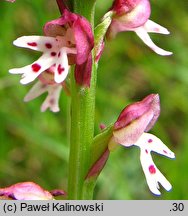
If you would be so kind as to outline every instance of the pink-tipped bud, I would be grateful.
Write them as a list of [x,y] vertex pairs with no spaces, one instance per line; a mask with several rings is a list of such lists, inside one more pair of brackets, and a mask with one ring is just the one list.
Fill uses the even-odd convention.
[[150,4],[149,0],[115,0],[111,9],[112,12],[113,10],[114,15],[113,19],[107,34],[108,39],[109,38],[113,38],[119,32],[124,31],[128,31],[133,29],[144,25],[148,20],[150,16],[151,11]]
[[160,108],[159,95],[157,94],[150,94],[141,101],[139,102],[134,103],[126,107],[121,113],[114,125],[114,133],[113,131],[114,138],[116,142],[121,144],[127,146],[133,145],[143,133],[144,132],[146,132],[152,128],[156,121],[160,113]]
[[115,14],[121,15],[125,13],[127,13],[134,9],[139,3],[142,0],[115,0],[113,3],[112,7],[111,9],[117,13]]

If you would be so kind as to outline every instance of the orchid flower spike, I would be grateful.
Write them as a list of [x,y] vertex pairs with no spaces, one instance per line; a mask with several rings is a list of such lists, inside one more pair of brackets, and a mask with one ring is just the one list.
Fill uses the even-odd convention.
[[90,24],[85,18],[78,15],[70,12],[66,9],[64,9],[63,14],[61,18],[45,23],[44,30],[45,36],[23,36],[15,40],[13,44],[19,47],[23,47],[42,52],[42,56],[35,62],[27,66],[20,68],[16,68],[9,70],[10,73],[15,74],[22,74],[21,83],[24,84],[28,84],[34,80],[51,67],[54,67],[54,79],[57,84],[62,83],[66,78],[68,74],[70,65],[76,64],[75,71],[75,76],[77,83],[83,85],[88,86],[90,85],[91,69],[91,51],[93,47],[94,43],[93,35]]
[[66,193],[62,190],[54,190],[50,192],[49,192],[45,190],[41,187],[35,183],[31,182],[20,182],[22,183],[18,183],[5,188],[0,188],[0,199],[4,199],[23,200],[54,200],[54,196],[66,195]]
[[159,94],[150,94],[141,101],[132,104],[126,107],[121,113],[114,125],[113,137],[113,141],[122,145],[126,147],[135,146],[140,147],[140,159],[141,163],[150,191],[156,195],[160,195],[159,186],[159,182],[167,191],[171,190],[172,186],[169,182],[158,169],[154,163],[151,156],[152,151],[170,158],[175,158],[174,153],[166,146],[164,144],[160,139],[153,135],[147,132],[152,128],[160,114],[160,109]]
[[114,15],[112,19],[112,21],[107,33],[107,38],[111,38],[115,37],[118,32],[127,31],[134,31],[143,42],[155,52],[160,55],[164,56],[173,54],[171,53],[173,52],[169,52],[162,49],[155,45],[151,39],[148,33],[152,33],[169,34],[169,31],[165,28],[154,22],[150,20],[149,19],[151,11],[150,4],[149,0],[114,0],[113,7],[109,10],[113,11]]

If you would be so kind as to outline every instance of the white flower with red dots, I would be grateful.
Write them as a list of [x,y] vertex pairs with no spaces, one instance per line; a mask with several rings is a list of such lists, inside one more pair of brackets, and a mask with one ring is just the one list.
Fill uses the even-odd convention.
[[[159,182],[168,192],[172,187],[169,182],[158,169],[154,163],[151,156],[152,151],[170,158],[175,158],[174,153],[165,145],[164,145],[162,141],[155,136],[149,133],[145,133],[152,128],[156,121],[160,113],[160,103],[158,94],[152,94],[140,101],[132,104],[126,107],[121,113],[114,125],[114,128],[112,142],[109,144],[112,145],[114,141],[126,147],[134,146],[138,146],[141,150],[140,157],[141,163],[146,179],[148,185],[152,193],[156,195],[160,195],[159,186]],[[109,145],[109,150],[111,147]]]
[[150,20],[149,19],[151,11],[150,4],[149,0],[114,0],[113,6],[112,6],[111,10],[114,14],[112,21],[107,33],[107,37],[110,38],[114,38],[118,32],[127,31],[134,31],[141,40],[156,53],[164,56],[173,54],[171,53],[173,52],[166,51],[154,44],[150,37],[148,33],[152,33],[169,34],[169,31],[165,28],[154,22]]
[[59,84],[56,83],[53,78],[54,70],[55,67],[51,67],[40,75],[38,80],[29,91],[25,97],[24,96],[24,101],[27,102],[28,102],[34,99],[47,92],[48,93],[46,98],[42,104],[41,107],[41,111],[43,112],[47,110],[49,108],[51,112],[56,112],[60,111],[59,104],[60,93],[61,93],[63,86],[65,86],[65,84],[64,82]]
[[152,193],[159,195],[161,194],[159,190],[159,182],[167,191],[171,190],[172,186],[169,182],[158,169],[154,163],[151,156],[151,151],[155,152],[162,155],[166,156],[170,158],[175,158],[175,156],[173,152],[165,145],[164,145],[162,141],[155,136],[151,134],[147,133],[143,133],[141,136],[134,145],[139,147],[141,151],[140,154],[140,159],[143,170],[146,177],[146,180],[149,187]]
[[91,71],[92,64],[91,61],[91,51],[94,45],[94,39],[90,23],[84,18],[65,9],[61,18],[45,23],[44,30],[45,36],[24,36],[17,39],[12,43],[19,47],[23,47],[42,52],[42,56],[35,62],[27,66],[20,68],[16,68],[9,70],[10,73],[15,74],[22,74],[21,83],[23,84],[27,84],[31,82],[41,75],[40,74],[47,70],[51,67],[54,67],[54,79],[56,83],[62,83],[66,79],[69,70],[69,66],[75,64],[75,78],[77,83],[83,85],[88,86],[90,85]]
[[21,68],[17,68],[9,70],[10,73],[15,74],[22,74],[22,78],[20,82],[23,84],[27,84],[31,82],[37,78],[41,73],[53,66],[54,66],[54,79],[56,83],[60,83],[64,81],[67,76],[69,69],[68,58],[68,54],[76,54],[77,52],[75,48],[70,48],[66,46],[67,40],[66,35],[63,37],[57,36],[56,38],[43,36],[24,36],[19,38],[12,43],[15,45],[21,47],[29,48],[35,50],[43,52],[43,55],[36,61],[30,65]]
[[56,84],[51,85],[45,84],[40,81],[38,81],[30,90],[24,98],[24,101],[27,102],[36,98],[46,92],[48,93],[48,94],[45,100],[42,104],[41,107],[41,111],[43,112],[47,110],[48,108],[53,112],[59,112],[60,108],[59,107],[59,99],[62,88],[62,85]]

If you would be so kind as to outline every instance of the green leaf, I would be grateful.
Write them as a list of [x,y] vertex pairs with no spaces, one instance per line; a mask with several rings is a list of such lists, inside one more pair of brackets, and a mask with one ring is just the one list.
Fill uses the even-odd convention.
[[96,26],[94,31],[95,37],[95,56],[99,56],[98,55],[100,52],[102,48],[105,36],[108,29],[110,25],[112,20],[113,13],[114,12],[110,11],[109,12],[105,14],[103,18],[101,23]]
[[108,145],[113,135],[113,125],[111,125],[98,135],[94,138],[92,145],[92,151],[90,163],[90,168],[88,173],[85,179],[94,178],[96,179],[98,175],[99,175],[107,160],[109,155]]
[[85,190],[83,191],[84,197],[91,197],[90,192],[93,192],[96,182],[97,178],[105,165],[108,159],[110,152],[108,148],[108,145],[113,135],[113,125],[111,125],[93,139],[92,147],[92,151],[90,164],[90,168],[84,182],[85,187],[83,188],[89,188],[89,190]]
[[109,142],[113,135],[113,125],[111,125],[108,127],[103,131],[101,133],[94,137],[92,145],[92,152],[91,161],[91,165],[98,160],[103,152],[107,149]]

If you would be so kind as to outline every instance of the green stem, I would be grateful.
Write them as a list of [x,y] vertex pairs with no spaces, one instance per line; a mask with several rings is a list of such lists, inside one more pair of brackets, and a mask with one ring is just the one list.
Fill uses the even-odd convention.
[[85,88],[77,86],[74,76],[74,72],[72,69],[71,78],[71,122],[70,145],[69,170],[68,191],[68,195],[69,199],[92,199],[93,194],[88,184],[84,184],[85,178],[89,168],[91,156],[91,146],[93,138],[94,129],[95,99],[96,74],[96,70],[94,66],[93,67],[91,84],[90,88]]
[[[96,67],[93,63],[92,72],[91,83],[90,88],[81,87],[76,84],[74,74],[74,70],[72,70],[71,77],[71,117],[70,144],[69,167],[68,190],[68,199],[92,199],[93,195],[93,189],[90,185],[85,183],[85,178],[90,167],[91,153],[91,147],[93,139],[94,131],[95,102],[96,76]],[[79,0],[75,0],[73,5],[74,7],[74,12],[86,17],[93,27],[94,23],[94,1]]]
[[[85,178],[87,174],[90,164],[91,145],[93,140],[94,130],[95,102],[96,76],[96,67],[93,63],[90,88],[86,88],[78,86],[75,81],[74,73],[74,69],[72,69],[71,76],[71,117],[70,140],[69,168],[68,187],[68,198],[76,200],[77,199],[92,199],[93,195],[93,189],[89,185],[85,183]],[[94,25],[94,12],[95,0],[81,0],[71,0],[73,3],[74,12],[86,17],[93,27]]]

